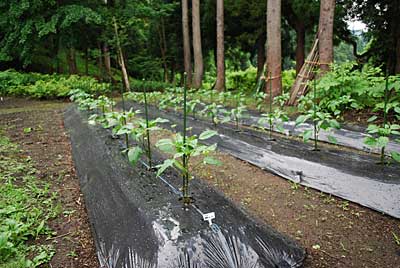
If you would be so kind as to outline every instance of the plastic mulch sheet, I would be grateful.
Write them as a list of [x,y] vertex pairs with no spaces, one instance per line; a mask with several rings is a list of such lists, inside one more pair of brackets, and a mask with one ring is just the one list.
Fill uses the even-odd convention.
[[[277,232],[270,227],[259,223],[237,207],[208,185],[197,179],[191,180],[191,192],[195,201],[195,205],[183,210],[177,194],[181,180],[174,171],[168,171],[162,180],[141,165],[132,167],[121,152],[122,146],[120,140],[111,138],[111,132],[96,126],[90,126],[87,122],[87,115],[71,106],[65,113],[65,125],[70,135],[74,160],[95,240],[101,267],[124,267],[128,268],[139,267],[169,267],[173,268],[186,267],[232,268],[265,267],[300,267],[305,257],[305,252],[297,243]],[[203,213],[215,212],[215,218],[211,226],[202,217]],[[161,157],[154,151],[155,162],[161,162]]]
[[[215,127],[207,120],[201,120],[189,118],[188,124],[193,134],[198,134],[207,128],[218,130],[219,135],[209,141],[213,143],[218,142],[218,149],[285,178],[301,184],[354,202],[400,219],[400,165],[395,163],[389,166],[377,165],[377,158],[365,153],[358,153],[337,147],[332,149],[324,148],[320,151],[312,151],[310,146],[299,141],[291,139],[280,138],[275,141],[268,141],[265,134],[254,130],[235,131],[234,126],[228,125],[219,125]],[[178,130],[183,128],[181,114],[171,111],[161,111],[150,105],[150,117],[162,117],[170,120],[170,124],[165,124],[166,129],[171,124],[176,124]],[[128,106],[134,106],[137,110],[143,107],[139,104],[134,104],[128,101]]]

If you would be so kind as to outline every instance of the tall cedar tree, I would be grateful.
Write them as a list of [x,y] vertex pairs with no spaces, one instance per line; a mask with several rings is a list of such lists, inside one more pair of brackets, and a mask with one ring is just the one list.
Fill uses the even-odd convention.
[[217,0],[217,10],[216,8],[217,13],[216,17],[217,27],[217,77],[216,84],[215,86],[216,90],[221,91],[225,90],[225,68],[224,45],[224,0]]
[[327,72],[330,68],[330,64],[333,63],[333,28],[334,20],[335,4],[335,0],[321,0],[320,7],[319,30],[319,50],[320,64],[320,68],[322,72]]
[[272,87],[272,95],[275,96],[280,95],[282,91],[282,79],[281,74],[282,70],[281,47],[281,0],[268,0],[267,3],[267,61],[266,92],[269,92],[271,85]]
[[201,87],[203,78],[204,67],[202,49],[201,31],[200,24],[200,0],[192,0],[192,21],[193,43],[194,65],[194,71],[192,83],[192,86],[197,89]]

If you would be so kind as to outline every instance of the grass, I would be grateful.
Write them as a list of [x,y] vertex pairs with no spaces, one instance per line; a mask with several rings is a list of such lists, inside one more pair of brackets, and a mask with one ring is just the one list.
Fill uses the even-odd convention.
[[23,155],[16,144],[12,143],[0,130],[0,242],[0,268],[27,267],[36,267],[48,263],[54,254],[54,250],[52,246],[47,243],[39,243],[39,241],[44,241],[46,237],[54,235],[47,225],[48,220],[55,217],[58,213],[57,208],[54,204],[55,195],[50,192],[48,183],[41,181],[35,176],[36,171],[33,167],[30,158]]

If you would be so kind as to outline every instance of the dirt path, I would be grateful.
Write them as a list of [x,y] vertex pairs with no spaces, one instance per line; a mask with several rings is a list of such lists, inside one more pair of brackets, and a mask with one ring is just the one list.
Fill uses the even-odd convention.
[[57,193],[60,210],[59,216],[48,224],[56,232],[55,236],[44,243],[52,243],[57,251],[50,264],[54,268],[64,268],[99,267],[97,260],[86,211],[79,185],[75,172],[72,161],[70,144],[63,125],[63,110],[66,104],[62,102],[54,102],[46,101],[42,102],[18,99],[5,99],[0,105],[0,127],[11,140],[19,145],[26,155],[31,157],[35,167],[39,172],[36,176],[50,183],[52,192]]

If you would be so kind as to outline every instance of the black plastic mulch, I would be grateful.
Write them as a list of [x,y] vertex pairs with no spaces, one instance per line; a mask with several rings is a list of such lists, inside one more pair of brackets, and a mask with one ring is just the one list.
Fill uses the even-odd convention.
[[[183,209],[177,195],[172,189],[141,165],[133,168],[121,152],[122,142],[111,137],[110,131],[94,126],[87,125],[87,113],[79,111],[74,107],[70,107],[65,114],[65,126],[70,135],[75,165],[80,181],[102,267],[210,267],[214,268],[255,267],[300,267],[305,256],[304,250],[294,241],[280,234],[268,226],[262,225],[250,217],[213,188],[197,179],[191,180],[191,191],[194,198],[196,207],[204,213],[215,212],[216,216],[213,228],[203,221],[200,212],[194,208]],[[169,171],[164,177],[175,189],[179,188],[181,180],[174,171]],[[161,156],[154,152],[155,160],[160,162]]]
[[[200,120],[189,117],[188,124],[193,134],[198,134],[208,128],[217,130],[220,135],[210,139],[209,143],[218,143],[218,148],[227,153],[287,179],[300,183],[304,185],[354,202],[400,219],[400,165],[396,163],[388,166],[377,165],[379,160],[376,156],[347,150],[343,150],[339,147],[332,149],[324,148],[320,151],[312,151],[312,146],[293,139],[279,138],[274,141],[268,141],[267,135],[258,131],[249,129],[241,131],[236,131],[234,125],[219,125],[215,128],[209,120]],[[153,118],[158,117],[169,118],[170,122],[162,126],[171,129],[170,124],[176,124],[175,130],[182,131],[182,114],[172,111],[161,111],[157,108],[149,105],[149,116]],[[126,107],[143,110],[143,105],[127,101]]]

